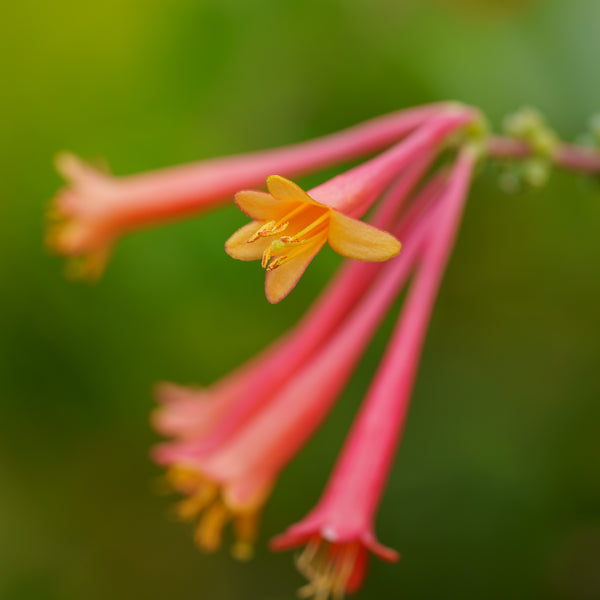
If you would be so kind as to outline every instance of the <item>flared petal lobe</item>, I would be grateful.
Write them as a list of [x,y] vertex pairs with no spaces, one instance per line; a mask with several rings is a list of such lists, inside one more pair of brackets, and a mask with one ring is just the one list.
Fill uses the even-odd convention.
[[337,211],[332,211],[329,228],[328,239],[329,244],[334,251],[347,258],[358,260],[376,262],[385,261],[397,255],[401,249],[401,244],[394,236],[367,223],[347,216]]
[[292,290],[310,262],[327,241],[334,250],[343,256],[366,261],[384,261],[394,256],[400,251],[401,245],[395,237],[370,225],[341,213],[313,199],[296,184],[280,176],[273,175],[266,180],[269,193],[249,191],[238,192],[236,202],[239,208],[254,220],[234,233],[225,244],[226,252],[234,258],[241,260],[256,260],[260,258],[267,273],[265,286],[267,299],[273,303],[279,302]]

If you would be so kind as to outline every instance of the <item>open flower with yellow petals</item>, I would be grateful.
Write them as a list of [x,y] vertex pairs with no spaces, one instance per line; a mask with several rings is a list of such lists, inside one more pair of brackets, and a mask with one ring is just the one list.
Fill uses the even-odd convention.
[[474,119],[473,112],[464,108],[448,108],[434,115],[406,138],[374,158],[331,179],[307,193],[294,183],[283,177],[274,175],[267,178],[268,193],[257,191],[239,191],[235,197],[237,206],[253,220],[234,233],[225,244],[226,251],[234,258],[247,261],[260,260],[267,273],[265,285],[267,299],[273,303],[279,302],[291,291],[313,258],[327,242],[334,251],[345,257],[365,261],[385,261],[399,253],[401,243],[390,234],[358,220],[393,182],[407,169],[436,155],[450,133],[464,126]]
[[268,193],[253,191],[240,192],[234,197],[239,208],[254,220],[234,233],[226,243],[226,250],[232,257],[242,260],[260,260],[267,272],[266,283],[266,294],[269,301],[275,303],[284,298],[292,289],[312,259],[327,242],[341,256],[366,261],[385,261],[399,253],[401,246],[397,239],[390,234],[362,221],[355,219],[316,201],[293,182],[279,176],[270,176],[267,180]]

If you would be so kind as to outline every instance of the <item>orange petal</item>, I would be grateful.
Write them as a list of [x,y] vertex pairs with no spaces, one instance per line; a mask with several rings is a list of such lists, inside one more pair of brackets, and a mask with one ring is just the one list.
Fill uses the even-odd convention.
[[267,178],[267,187],[271,195],[281,201],[307,202],[315,205],[324,206],[314,200],[301,188],[293,182],[283,177],[276,175],[272,175]]
[[266,237],[260,238],[253,242],[247,244],[247,240],[261,227],[262,223],[256,221],[252,221],[236,231],[225,243],[225,250],[230,256],[236,259],[246,261],[257,260],[261,258],[264,251],[271,243],[272,239]]
[[328,240],[332,249],[344,257],[364,261],[372,261],[376,262],[388,260],[400,252],[401,244],[394,236],[362,221],[347,216],[332,209],[329,229]]
[[235,203],[246,215],[255,220],[262,221],[277,220],[288,212],[293,209],[293,204],[279,199],[274,198],[271,194],[259,191],[240,191],[235,196]]
[[271,303],[277,303],[287,296],[294,287],[310,262],[327,241],[324,235],[312,243],[305,246],[302,251],[276,269],[266,272],[265,289],[267,300]]

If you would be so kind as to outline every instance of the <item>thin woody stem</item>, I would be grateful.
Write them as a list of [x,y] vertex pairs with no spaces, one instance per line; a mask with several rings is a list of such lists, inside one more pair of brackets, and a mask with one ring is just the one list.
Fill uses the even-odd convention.
[[[585,147],[571,144],[560,143],[554,155],[554,164],[562,168],[586,174],[600,174],[600,151]],[[532,148],[524,141],[504,136],[491,136],[487,143],[487,154],[492,157],[502,159],[520,159],[529,157],[534,155]]]

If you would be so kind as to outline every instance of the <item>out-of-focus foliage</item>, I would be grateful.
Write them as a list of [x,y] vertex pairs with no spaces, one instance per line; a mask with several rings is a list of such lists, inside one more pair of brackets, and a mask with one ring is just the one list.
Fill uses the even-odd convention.
[[[3,92],[0,96],[0,278],[0,600],[284,599],[301,583],[289,555],[267,554],[264,540],[304,514],[314,503],[384,346],[384,327],[330,419],[283,476],[266,511],[259,554],[251,564],[234,564],[225,553],[205,558],[194,549],[188,528],[168,520],[171,499],[158,494],[160,473],[148,460],[148,449],[157,439],[147,423],[155,380],[210,383],[278,335],[301,314],[338,263],[332,254],[320,256],[293,294],[277,307],[265,303],[259,267],[230,260],[222,250],[223,241],[245,218],[231,207],[201,219],[140,233],[121,243],[102,283],[92,288],[63,281],[60,261],[43,253],[42,212],[60,182],[50,166],[54,152],[67,148],[89,157],[106,157],[118,174],[307,139],[396,108],[448,98],[479,105],[497,126],[504,114],[524,104],[538,106],[565,139],[575,138],[600,103],[599,49],[600,3],[594,0],[520,2],[311,0],[300,2],[221,0],[107,0],[100,2],[5,2],[0,35]],[[600,194],[596,185],[568,174],[554,174],[547,189],[506,196],[497,189],[498,173],[490,167],[478,177],[430,331],[406,433],[378,523],[379,537],[405,555],[399,566],[374,564],[361,598],[591,600],[600,597],[600,465],[598,357],[600,353]]]

